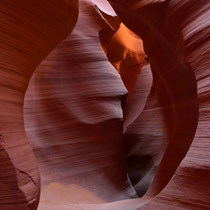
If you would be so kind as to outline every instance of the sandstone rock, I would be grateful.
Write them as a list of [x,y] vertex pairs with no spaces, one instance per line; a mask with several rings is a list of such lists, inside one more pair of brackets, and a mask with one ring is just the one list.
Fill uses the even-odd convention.
[[209,131],[210,53],[210,1],[203,0],[80,0],[78,21],[78,2],[73,0],[53,0],[49,1],[39,0],[24,0],[20,1],[10,0],[1,0],[0,5],[0,31],[1,35],[0,50],[0,109],[0,210],[70,210],[106,210],[175,209],[210,209],[210,154]]
[[9,210],[36,209],[39,201],[40,186],[39,173],[35,159],[30,145],[28,141],[24,130],[23,115],[23,108],[24,96],[31,76],[38,65],[56,45],[68,35],[72,29],[76,21],[78,12],[77,5],[77,1],[52,0],[51,2],[45,1],[24,0],[20,1],[9,0],[0,2],[0,31],[1,35],[0,50],[0,105],[1,112],[0,115],[0,135],[1,133],[0,145],[0,210]]

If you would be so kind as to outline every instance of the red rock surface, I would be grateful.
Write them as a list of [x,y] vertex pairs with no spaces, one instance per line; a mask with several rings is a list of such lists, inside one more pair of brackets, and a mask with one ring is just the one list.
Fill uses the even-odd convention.
[[[125,153],[123,146],[123,114],[121,104],[127,92],[117,72],[114,68],[108,61],[100,45],[100,41],[98,37],[99,32],[107,25],[100,17],[96,11],[94,5],[85,0],[81,2],[78,21],[71,35],[56,48],[39,66],[31,79],[25,100],[24,118],[26,131],[31,143],[40,168],[42,185],[43,192],[50,187],[49,194],[45,193],[41,199],[41,204],[53,199],[54,203],[62,201],[57,196],[65,186],[69,186],[69,194],[62,202],[69,203],[73,202],[72,199],[71,186],[76,185],[81,188],[87,190],[100,198],[104,202],[119,200],[137,196],[127,179]],[[80,203],[95,203],[96,200],[86,199],[81,194],[75,202]],[[50,188],[53,184],[60,185],[60,188]],[[55,196],[51,195],[54,190]]]
[[78,12],[76,1],[54,1],[49,2],[28,0],[18,1],[0,1],[0,34],[1,32],[0,53],[1,58],[0,61],[0,107],[1,111],[0,116],[0,172],[0,210],[9,210],[36,209],[39,201],[40,186],[39,173],[35,159],[30,145],[28,141],[24,130],[23,115],[23,108],[24,96],[29,80],[35,69],[51,50],[70,33],[76,21]]
[[1,90],[0,97],[0,210],[80,210],[153,210],[210,209],[210,142],[209,115],[210,69],[210,1],[204,0],[109,0],[110,4],[105,0],[79,0],[79,12],[77,0],[56,0],[48,1],[38,0],[4,1],[0,1],[0,86]]
[[[140,72],[142,67],[146,64],[145,55],[143,48],[143,45],[142,40],[131,31],[122,23],[121,23],[116,31],[110,39],[110,41],[108,42],[106,47],[104,46],[108,59],[116,69],[119,73],[124,84],[128,91],[128,98],[131,95],[135,87],[137,78],[138,78]],[[102,31],[100,35],[105,36],[106,31]]]
[[143,40],[145,48],[145,53],[148,55],[154,76],[154,85],[159,93],[159,99],[163,107],[168,109],[164,111],[163,115],[167,123],[168,137],[169,142],[164,155],[152,184],[146,196],[154,196],[158,194],[152,201],[139,209],[209,209],[210,187],[209,174],[209,144],[208,140],[209,132],[208,124],[209,76],[209,22],[207,19],[210,13],[210,3],[207,1],[172,1],[139,1],[137,6],[134,1],[133,7],[128,11],[128,5],[132,5],[132,1],[113,4],[122,21],[132,30],[138,34]]

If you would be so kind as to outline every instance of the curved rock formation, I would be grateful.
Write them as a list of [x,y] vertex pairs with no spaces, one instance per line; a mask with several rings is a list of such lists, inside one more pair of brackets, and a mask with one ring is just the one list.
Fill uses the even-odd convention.
[[0,118],[0,200],[0,210],[11,210],[36,209],[39,201],[40,186],[39,175],[37,164],[25,133],[23,119],[23,105],[24,97],[28,84],[30,78],[35,69],[39,64],[54,47],[70,33],[76,21],[78,12],[77,5],[77,1],[73,1],[55,0],[51,1],[33,0],[23,0],[21,1],[9,0],[0,2],[0,31],[1,35],[0,50],[0,77],[0,87],[1,91],[0,96],[0,107],[1,111]]
[[[208,163],[200,158],[209,142],[203,140],[209,137],[209,132],[206,126],[208,113],[207,109],[207,103],[209,87],[207,80],[209,73],[209,51],[207,50],[209,45],[209,21],[206,19],[210,11],[210,4],[206,1],[172,1],[134,1],[125,1],[112,3],[117,13],[123,22],[143,39],[146,54],[147,54],[151,65],[154,77],[154,85],[159,93],[159,99],[164,109],[163,114],[167,123],[168,137],[169,142],[151,187],[147,193],[147,196],[153,196],[164,190],[152,202],[140,209],[150,209],[154,208],[165,209],[171,208],[176,209],[182,208],[189,209],[209,209],[209,192],[210,182],[207,181],[209,174]],[[163,189],[169,181],[173,174],[174,176],[165,189]],[[199,103],[199,113],[197,106],[197,100]],[[184,157],[183,163],[179,165]],[[194,139],[196,127],[197,131]],[[184,158],[187,151],[188,155]],[[130,11],[127,9],[130,5]],[[193,145],[191,144],[194,137]],[[197,121],[199,123],[197,129]],[[194,192],[201,192],[191,194]],[[175,169],[179,166],[178,170]]]
[[[40,168],[43,193],[41,199],[40,208],[50,202],[55,204],[62,203],[90,203],[107,202],[129,198],[136,197],[136,193],[131,186],[127,178],[125,157],[123,145],[123,114],[121,104],[127,92],[117,72],[107,59],[100,45],[100,41],[98,37],[99,31],[106,27],[106,23],[102,20],[96,11],[94,5],[86,0],[80,1],[79,17],[78,21],[71,35],[56,48],[40,65],[37,69],[32,78],[25,99],[25,107],[24,111],[25,127]],[[75,199],[73,188],[80,188],[80,195]],[[66,195],[61,198],[58,196],[66,188]],[[89,194],[95,195],[90,198]]]
[[[1,109],[0,134],[0,210],[22,210],[26,209],[55,210],[100,210],[183,209],[209,209],[210,205],[210,161],[209,151],[210,145],[209,114],[210,24],[210,2],[205,0],[80,0],[78,21],[78,2],[71,0],[54,0],[50,1],[38,0],[4,1],[0,1],[0,30],[1,34],[0,53],[1,96],[0,105]],[[37,162],[40,170],[41,178],[41,198],[39,203],[40,183]],[[77,20],[77,23],[71,35],[61,42],[72,30]]]
[[[145,56],[143,48],[142,40],[131,31],[123,24],[121,23],[118,29],[113,35],[110,39],[106,46],[102,47],[107,49],[105,50],[108,60],[109,60],[119,73],[128,91],[128,98],[131,95],[135,87],[137,78],[138,78],[140,72],[142,67],[146,64]],[[101,37],[106,36],[105,32],[105,30],[100,33]]]

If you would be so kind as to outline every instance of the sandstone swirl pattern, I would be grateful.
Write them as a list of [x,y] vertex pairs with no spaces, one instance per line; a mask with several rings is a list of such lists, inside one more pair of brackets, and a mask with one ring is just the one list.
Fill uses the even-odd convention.
[[12,0],[6,1],[4,0],[0,2],[0,32],[1,36],[0,49],[0,76],[0,107],[1,111],[0,116],[0,135],[1,133],[0,147],[0,209],[5,210],[9,210],[36,209],[38,204],[40,189],[39,173],[35,159],[30,145],[28,141],[24,130],[23,115],[23,106],[24,96],[31,76],[35,69],[51,50],[70,33],[76,21],[78,13],[77,2],[75,1],[54,0],[50,1],[34,0],[24,0],[18,1]]
[[210,130],[209,126],[210,116],[209,104],[210,96],[210,2],[206,0],[82,0],[46,0],[1,0],[0,5],[0,110],[0,210],[137,210],[168,209],[179,210],[184,209],[201,210],[210,208]]

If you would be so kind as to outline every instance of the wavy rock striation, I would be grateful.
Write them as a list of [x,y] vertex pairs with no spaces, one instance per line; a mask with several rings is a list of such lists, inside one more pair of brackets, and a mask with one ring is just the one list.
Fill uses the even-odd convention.
[[78,2],[73,0],[24,0],[20,1],[10,0],[1,0],[0,5],[0,31],[1,35],[0,52],[0,109],[0,210],[34,210],[38,208],[42,210],[101,210],[180,209],[209,209],[210,203],[210,142],[209,115],[210,71],[210,2],[206,0],[80,0],[78,9]]
[[[161,192],[152,202],[139,209],[151,209],[156,208],[163,209],[167,209],[171,208],[176,209],[209,209],[209,196],[210,182],[207,181],[209,175],[208,147],[208,142],[209,130],[207,127],[208,116],[209,68],[209,21],[207,20],[210,10],[210,5],[208,1],[172,1],[130,1],[112,2],[116,12],[125,24],[142,38],[145,46],[145,52],[148,56],[154,76],[154,86],[156,86],[160,102],[164,110],[163,115],[167,124],[168,140],[168,144],[152,184],[147,193],[148,197],[156,195]],[[206,160],[202,159],[205,152]],[[127,9],[130,5],[130,11]]]
[[[41,197],[40,208],[50,202],[55,204],[72,203],[93,203],[119,200],[129,198],[136,197],[135,191],[131,186],[127,178],[126,167],[125,153],[122,140],[123,136],[123,114],[121,104],[127,92],[117,72],[107,59],[101,48],[98,36],[100,30],[104,28],[106,24],[97,13],[93,4],[88,1],[84,0],[80,2],[80,10],[78,21],[71,35],[56,48],[39,66],[33,76],[30,82],[25,99],[24,115],[25,127],[40,168],[43,193]],[[77,199],[72,199],[74,196],[73,190],[75,185],[81,190]],[[61,200],[58,195],[62,193],[65,187],[67,193]],[[89,194],[95,195],[95,198],[90,198]],[[81,193],[84,191],[88,193]]]
[[76,21],[78,12],[76,1],[61,1],[54,0],[50,2],[44,1],[25,0],[21,1],[9,0],[0,2],[0,31],[1,35],[0,50],[0,107],[1,111],[0,116],[0,198],[0,210],[9,210],[36,209],[39,201],[40,186],[39,173],[36,162],[32,150],[25,133],[23,119],[23,107],[24,97],[28,84],[29,80],[35,69],[39,64],[54,47],[70,33]]

